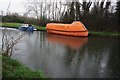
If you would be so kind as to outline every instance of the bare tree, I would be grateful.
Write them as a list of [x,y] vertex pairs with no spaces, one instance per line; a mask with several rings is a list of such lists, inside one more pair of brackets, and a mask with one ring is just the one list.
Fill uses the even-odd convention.
[[[17,34],[12,34],[12,31],[7,29],[8,28],[6,28],[2,30],[3,35],[2,33],[3,37],[2,38],[2,50],[1,48],[2,53],[7,54],[5,55],[11,56],[13,52],[14,46],[20,42],[24,35],[23,33],[21,34],[20,35],[18,31],[16,31],[16,33]],[[15,33],[15,31],[13,32]]]
[[[11,34],[12,31],[9,30],[5,27],[6,28],[2,29],[2,46],[1,51],[2,53],[8,55],[6,56],[11,56],[15,45],[18,43],[19,43],[19,42],[22,38],[24,34],[18,34],[18,30],[16,33],[17,34]],[[8,13],[11,2],[10,0],[9,1],[9,2],[6,14]],[[6,22],[5,19],[4,22]],[[14,32],[15,32],[15,31],[14,30]]]

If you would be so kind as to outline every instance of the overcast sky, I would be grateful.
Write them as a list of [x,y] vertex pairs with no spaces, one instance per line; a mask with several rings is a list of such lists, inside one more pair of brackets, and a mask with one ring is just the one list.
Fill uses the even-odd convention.
[[[10,12],[16,12],[20,14],[22,14],[25,13],[25,10],[26,8],[25,8],[25,4],[29,1],[29,2],[34,0],[0,0],[0,14],[1,14],[1,11],[4,11],[4,13],[6,12],[10,1],[11,3],[9,9]],[[46,1],[55,1],[55,0],[46,0]],[[64,0],[58,0],[58,1],[64,1]],[[79,0],[74,0],[74,1],[79,1]],[[41,1],[45,1],[45,0],[41,0]],[[67,0],[67,1],[70,1],[70,0]],[[80,1],[81,1],[81,0]]]
[[25,6],[24,8],[25,4],[25,1],[27,1],[27,0],[0,0],[0,11],[2,11],[6,12],[9,4],[9,1],[11,2],[11,4],[9,8],[9,11],[12,12],[16,12],[20,14],[23,14],[25,11]]
[[[9,4],[9,1],[11,2],[11,4],[9,8],[9,11],[12,12],[16,12],[20,14],[26,13],[25,12],[25,4],[27,1],[31,1],[30,0],[0,0],[0,15],[2,10],[3,12],[4,10],[4,14],[6,12]],[[117,0],[109,0],[113,2]],[[82,1],[80,0],[79,0],[80,2]],[[63,0],[59,0],[61,1]],[[44,1],[45,0],[43,0],[43,1]],[[49,0],[50,1],[52,0]],[[68,0],[68,1],[69,1],[70,0]],[[75,1],[76,0],[74,0],[74,1]],[[47,1],[47,0],[46,0],[46,1]]]

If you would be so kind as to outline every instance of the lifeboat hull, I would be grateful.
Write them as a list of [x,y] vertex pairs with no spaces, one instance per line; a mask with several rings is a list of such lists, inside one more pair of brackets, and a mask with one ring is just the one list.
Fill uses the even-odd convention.
[[74,22],[71,24],[62,24],[52,23],[48,23],[46,27],[47,32],[49,33],[60,34],[64,35],[77,36],[88,36],[88,30],[86,28],[81,22],[77,21],[75,22]]
[[48,33],[60,34],[64,35],[77,36],[88,36],[88,31],[87,30],[85,31],[64,31],[52,30],[47,30]]

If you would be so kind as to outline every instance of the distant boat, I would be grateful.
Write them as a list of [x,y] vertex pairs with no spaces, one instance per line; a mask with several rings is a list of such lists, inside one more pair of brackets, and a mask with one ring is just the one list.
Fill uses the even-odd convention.
[[48,23],[46,26],[47,32],[49,33],[60,34],[64,35],[77,36],[88,36],[88,31],[85,26],[84,26],[82,22],[78,21],[75,21],[71,24],[67,24],[53,23]]
[[20,25],[19,30],[23,31],[27,31],[32,32],[38,29],[33,28],[35,27],[29,24],[21,24],[21,27]]

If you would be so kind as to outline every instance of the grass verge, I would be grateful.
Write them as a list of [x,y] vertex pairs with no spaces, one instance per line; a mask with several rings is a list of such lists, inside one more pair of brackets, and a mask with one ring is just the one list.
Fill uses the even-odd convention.
[[21,23],[9,23],[8,22],[0,24],[0,26],[8,27],[17,28],[19,27]]
[[102,31],[104,32],[98,31],[99,32],[91,31],[90,30],[89,34],[92,35],[105,36],[120,36],[120,32],[108,32]]
[[[23,23],[19,23],[9,22],[4,23],[6,22],[2,23],[0,23],[0,26],[12,28],[17,28]],[[35,29],[36,27],[38,31],[42,31],[40,30],[44,31],[47,29],[44,27],[34,25],[35,27]]]
[[33,72],[33,71],[23,65],[16,60],[15,59],[11,59],[9,56],[3,55],[2,56],[2,77],[3,79],[8,78],[39,78],[43,80],[47,80],[49,79],[45,79],[44,74],[43,76],[42,72],[38,71]]
[[[108,32],[102,31],[103,32],[99,31],[95,32],[97,31],[89,31],[89,34],[92,35],[105,36],[120,36],[120,32]],[[21,23],[17,23],[11,22],[12,23],[5,22],[7,23],[3,23],[1,24],[0,22],[0,26],[8,27],[13,28],[18,28],[19,27]],[[42,27],[34,25],[35,27],[35,29],[36,27],[38,31],[46,31],[46,28],[44,27]]]

